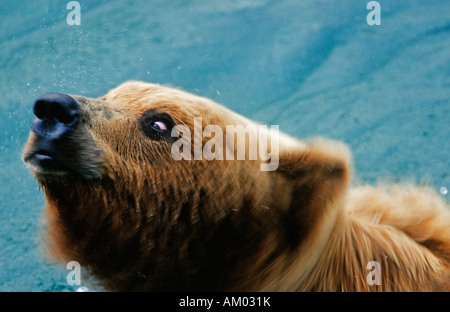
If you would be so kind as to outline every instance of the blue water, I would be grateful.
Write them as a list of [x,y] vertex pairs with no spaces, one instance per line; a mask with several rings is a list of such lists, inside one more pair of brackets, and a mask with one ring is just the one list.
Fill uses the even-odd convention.
[[49,263],[41,252],[39,235],[44,199],[35,181],[21,161],[20,154],[28,134],[33,100],[43,92],[54,91],[97,97],[125,80],[136,79],[172,85],[213,99],[249,117],[271,125],[280,125],[280,130],[304,138],[321,135],[347,142],[354,152],[355,179],[362,183],[375,183],[378,179],[397,180],[401,178],[428,183],[448,199],[444,188],[450,189],[450,1],[381,1],[381,26],[370,26],[366,24],[367,1],[270,0],[136,1],[81,1],[81,26],[69,26],[66,22],[68,1],[53,0],[27,1],[0,0],[0,9],[0,168],[0,291],[71,291],[77,288],[66,284],[66,266]]

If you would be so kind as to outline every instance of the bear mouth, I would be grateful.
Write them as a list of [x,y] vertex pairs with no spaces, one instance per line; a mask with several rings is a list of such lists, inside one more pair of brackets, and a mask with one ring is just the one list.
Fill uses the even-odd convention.
[[23,156],[23,160],[31,172],[39,181],[50,180],[57,178],[61,178],[66,182],[76,179],[97,179],[103,176],[102,155],[98,150],[87,150],[73,143],[65,142],[64,146],[54,145],[44,141],[38,141],[33,143]]
[[39,149],[29,152],[24,158],[25,162],[36,175],[57,175],[59,176],[64,175],[70,172],[70,170],[64,163],[64,162],[59,160],[57,156],[54,152],[47,150]]

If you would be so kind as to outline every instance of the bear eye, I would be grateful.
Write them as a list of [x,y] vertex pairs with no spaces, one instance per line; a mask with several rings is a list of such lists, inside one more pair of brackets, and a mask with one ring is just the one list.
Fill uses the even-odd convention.
[[153,140],[159,141],[163,139],[170,140],[171,138],[170,136],[171,130],[175,125],[173,120],[169,114],[153,109],[146,112],[141,118],[141,122],[140,122],[142,130],[146,136]]
[[150,126],[155,130],[158,131],[162,132],[168,130],[167,126],[164,122],[160,121],[156,121],[152,122]]

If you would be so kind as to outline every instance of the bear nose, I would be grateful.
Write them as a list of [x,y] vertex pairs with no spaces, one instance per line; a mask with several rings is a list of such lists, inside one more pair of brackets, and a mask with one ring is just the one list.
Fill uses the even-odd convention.
[[54,140],[62,138],[72,131],[77,124],[79,119],[79,105],[71,96],[60,93],[50,92],[42,95],[36,100],[33,111],[35,116],[32,123],[32,129],[39,137]]

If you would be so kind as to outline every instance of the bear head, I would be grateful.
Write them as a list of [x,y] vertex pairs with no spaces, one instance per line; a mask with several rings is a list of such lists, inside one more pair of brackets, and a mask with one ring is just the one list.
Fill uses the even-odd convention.
[[[264,135],[266,142],[258,142],[257,147],[277,141],[270,152],[251,154],[250,138],[255,136],[255,131],[245,131],[244,150],[239,159],[237,141],[230,146],[226,138],[239,136],[243,129],[259,129],[256,123],[210,100],[180,90],[142,82],[129,81],[96,99],[58,93],[46,93],[36,100],[31,131],[22,157],[46,195],[46,245],[50,254],[62,261],[77,261],[109,290],[264,290],[283,289],[287,279],[295,279],[309,271],[330,234],[349,180],[349,153],[345,145],[320,139],[304,142],[280,133],[267,130]],[[276,166],[270,170],[261,170],[262,165],[276,160]],[[242,126],[231,134],[227,132],[230,126]],[[223,133],[225,139],[211,141]]]

